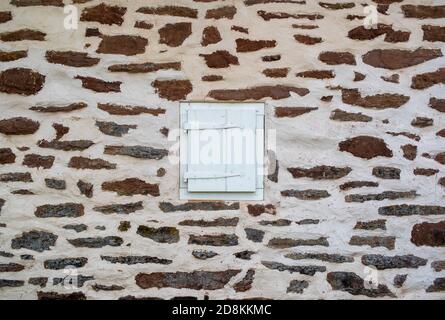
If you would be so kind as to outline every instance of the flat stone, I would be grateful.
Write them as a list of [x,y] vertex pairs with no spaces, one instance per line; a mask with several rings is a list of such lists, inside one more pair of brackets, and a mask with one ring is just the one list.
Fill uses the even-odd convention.
[[28,232],[24,232],[18,237],[12,239],[11,244],[11,249],[23,249],[21,248],[32,250],[38,252],[42,252],[46,250],[51,250],[51,247],[55,246],[58,236],[48,232],[42,231],[32,231]]
[[166,243],[170,244],[179,242],[180,239],[179,230],[173,227],[168,227],[154,228],[140,225],[142,226],[138,226],[137,234],[143,236],[141,237],[148,238],[159,243]]

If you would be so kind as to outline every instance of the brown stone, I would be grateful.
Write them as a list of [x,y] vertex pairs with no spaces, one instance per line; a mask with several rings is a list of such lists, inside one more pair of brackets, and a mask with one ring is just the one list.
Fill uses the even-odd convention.
[[73,79],[81,80],[82,82],[82,86],[87,89],[97,92],[105,93],[112,92],[121,92],[120,85],[121,87],[122,82],[118,81],[114,82],[108,82],[97,78],[89,77],[77,76]]
[[68,151],[82,151],[87,149],[93,145],[94,145],[94,142],[87,140],[62,141],[56,140],[49,141],[45,140],[40,140],[37,144],[39,147],[57,150]]
[[137,10],[138,13],[157,15],[162,15],[182,17],[189,18],[197,18],[198,14],[198,10],[186,7],[176,6],[163,6],[161,7],[142,7]]
[[417,168],[413,170],[414,175],[427,176],[432,176],[440,172],[438,171],[440,170],[435,169],[421,168]]
[[262,73],[266,76],[272,78],[286,78],[289,72],[289,68],[270,68],[269,69],[265,69]]
[[437,223],[427,223],[427,222],[414,225],[411,234],[411,242],[418,246],[443,247],[445,247],[445,220]]
[[18,31],[5,32],[0,34],[0,40],[6,42],[26,41],[45,41],[46,34],[40,31],[27,29],[16,30]]
[[222,39],[221,35],[218,29],[214,26],[209,26],[205,28],[204,28],[202,36],[201,44],[202,46],[206,46],[220,42]]
[[444,292],[445,290],[445,278],[438,278],[434,280],[433,284],[426,289],[426,292],[430,293],[433,292]]
[[445,99],[443,99],[431,98],[429,102],[429,107],[430,107],[440,112],[445,112]]
[[24,157],[24,159],[22,165],[32,168],[37,168],[50,169],[53,165],[55,160],[55,156],[42,156],[35,154],[29,154]]
[[239,218],[235,217],[236,218],[219,218],[212,220],[209,221],[201,219],[202,220],[184,220],[178,223],[178,225],[184,226],[199,227],[234,227],[238,226]]
[[68,112],[80,110],[86,108],[88,105],[86,103],[80,102],[78,103],[74,103],[67,105],[53,105],[35,106],[30,108],[29,110],[32,110],[37,112],[48,113]]
[[380,247],[384,247],[392,251],[395,247],[395,242],[396,238],[391,236],[384,237],[374,236],[367,236],[363,237],[359,236],[353,236],[350,241],[349,244],[353,246],[370,246],[371,248]]
[[183,204],[177,205],[167,202],[162,202],[158,205],[162,212],[175,212],[182,211],[186,212],[193,211],[210,211],[233,210],[239,210],[240,207],[238,202],[233,203],[231,204],[227,204],[223,202],[218,202],[190,202]]
[[234,15],[238,12],[235,6],[223,6],[225,7],[221,7],[207,10],[205,17],[207,19],[223,19],[221,18],[233,19]]
[[342,89],[342,101],[347,104],[361,107],[366,108],[385,109],[390,108],[398,108],[402,106],[407,103],[410,99],[410,97],[398,94],[393,94],[389,93],[379,94],[371,96],[362,96],[358,89]]
[[159,30],[160,39],[158,43],[165,44],[170,47],[177,47],[183,44],[183,43],[192,33],[192,24],[187,22],[180,22],[182,23],[167,24]]
[[293,178],[304,178],[302,177],[310,178],[314,180],[333,180],[342,178],[348,175],[352,170],[350,167],[344,167],[322,166],[318,166],[309,169],[301,168],[288,168],[288,171],[292,174]]
[[112,214],[114,213],[119,214],[123,214],[127,215],[143,209],[143,203],[144,202],[140,201],[135,203],[119,204],[114,204],[96,207],[93,208],[94,211],[100,212],[104,214]]
[[439,153],[434,156],[434,160],[439,163],[443,165],[445,165],[445,152],[440,152],[442,153]]
[[144,195],[150,195],[156,197],[160,196],[159,188],[159,184],[151,184],[139,179],[135,178],[129,178],[124,180],[118,181],[104,182],[102,185],[102,190],[106,191],[115,192],[121,196]]
[[281,60],[281,55],[277,54],[279,55],[275,55],[263,56],[262,59],[263,62],[272,62]]
[[12,20],[12,13],[9,11],[0,11],[0,23],[5,23]]
[[63,203],[65,204],[51,205],[45,205],[37,207],[34,213],[35,216],[39,218],[75,218],[83,216],[85,214],[84,210],[84,206],[82,204],[70,203]]
[[166,110],[161,108],[150,108],[139,106],[128,106],[113,104],[100,104],[99,102],[98,107],[99,109],[107,112],[108,113],[112,115],[131,115],[150,114],[154,116],[158,116],[166,113]]
[[226,68],[230,66],[231,65],[239,65],[238,58],[227,51],[225,50],[219,50],[209,54],[200,54],[200,56],[204,58],[208,67],[211,68]]
[[412,51],[410,50],[386,49],[386,50],[377,49],[367,52],[363,57],[363,62],[374,67],[393,70],[405,68],[421,64],[421,63],[435,59],[443,56],[443,55],[440,49],[417,49]]
[[252,287],[253,282],[255,274],[255,270],[253,269],[249,269],[243,279],[233,285],[233,289],[237,292],[244,292],[249,291]]
[[62,7],[63,5],[63,0],[11,0],[11,4],[16,6],[19,7],[40,6],[51,6]]
[[97,65],[101,60],[98,58],[93,58],[88,55],[88,53],[81,52],[67,51],[47,51],[45,56],[48,62],[52,63],[57,64],[65,65],[73,67],[89,67]]
[[26,50],[14,51],[10,51],[8,52],[0,50],[0,62],[8,62],[15,61],[20,59],[25,58],[28,56],[28,51]]
[[287,117],[292,118],[297,117],[302,115],[313,111],[318,110],[318,108],[304,107],[276,107],[275,110],[275,116],[278,118],[282,118]]
[[40,126],[39,122],[26,118],[20,117],[15,118],[0,120],[0,133],[7,135],[25,135],[34,134],[38,130]]
[[331,114],[330,119],[335,121],[352,122],[368,122],[372,121],[372,117],[365,115],[361,113],[350,113],[339,109],[335,109]]
[[181,289],[204,290],[216,290],[224,288],[227,283],[235,276],[241,272],[241,270],[226,270],[224,271],[217,271],[213,272],[209,271],[179,272],[173,273],[162,273],[160,272],[147,274],[141,273],[136,276],[136,283],[141,289],[158,288],[172,288]]
[[314,45],[323,42],[323,39],[319,37],[313,37],[306,35],[296,34],[298,35],[294,35],[294,39],[298,42],[307,45]]
[[378,187],[379,185],[379,183],[370,181],[350,181],[352,182],[347,182],[339,186],[340,190],[345,191],[346,191],[357,188],[370,187]]
[[385,42],[389,42],[393,43],[398,42],[407,42],[410,37],[410,32],[399,31],[393,30],[391,25],[382,24],[378,23],[376,28],[370,28],[368,29],[364,26],[360,26],[353,29],[348,32],[348,37],[355,40],[372,40],[384,34],[386,35]]
[[255,100],[260,100],[268,97],[274,100],[278,100],[288,98],[291,96],[291,92],[295,93],[301,96],[306,96],[309,92],[309,90],[305,88],[294,87],[290,86],[277,85],[275,86],[263,86],[255,87],[244,89],[239,89],[213,90],[209,92],[208,96],[217,100],[225,101],[232,100],[236,101]]
[[273,19],[307,19],[312,21],[314,20],[323,19],[324,17],[323,15],[317,14],[294,14],[287,12],[267,12],[263,10],[258,10],[257,13],[263,20],[268,21],[272,20]]
[[26,96],[34,95],[38,93],[43,88],[45,81],[45,76],[41,74],[30,69],[22,68],[14,68],[12,69],[8,69],[0,73],[0,92],[11,94],[18,94]]
[[335,3],[319,2],[319,5],[324,8],[326,9],[333,10],[337,10],[350,9],[355,7],[355,3],[351,2],[341,3]]
[[25,266],[15,263],[9,263],[7,264],[0,264],[0,273],[13,272],[19,272],[24,270],[25,268]]
[[296,74],[296,77],[310,78],[317,79],[331,79],[335,78],[335,72],[332,70],[312,70],[308,71],[302,72]]
[[124,7],[114,6],[110,6],[104,3],[102,3],[96,6],[85,8],[82,12],[80,19],[80,21],[97,22],[102,24],[111,25],[115,24],[121,26],[124,20],[123,17],[128,9]]
[[254,40],[244,39],[238,38],[240,39],[236,39],[236,48],[237,52],[252,52],[267,48],[272,48],[276,46],[276,41],[274,40]]
[[402,5],[401,7],[404,14],[406,18],[429,19],[436,19],[445,18],[445,5],[437,6],[415,5]]
[[372,173],[375,176],[382,179],[395,179],[399,180],[400,178],[401,170],[397,168],[393,167],[379,166],[373,168]]
[[363,74],[358,72],[354,72],[354,82],[357,82],[362,81],[366,79],[366,75]]
[[2,165],[7,164],[11,164],[15,163],[16,156],[12,151],[10,148],[1,148],[0,151],[0,164]]
[[113,65],[108,68],[109,71],[114,72],[140,73],[148,73],[155,72],[161,70],[168,70],[170,69],[179,71],[181,68],[181,62],[154,63],[148,62],[147,63],[125,64],[121,64]]
[[135,28],[144,29],[145,29],[149,30],[153,28],[154,26],[153,24],[146,21],[144,21],[138,20],[140,21],[136,21],[134,25]]
[[401,150],[402,148],[404,158],[405,158],[411,161],[415,160],[415,159],[417,156],[417,146],[408,144],[409,145],[405,145],[401,146]]
[[121,137],[129,132],[130,129],[136,129],[138,125],[124,125],[118,124],[114,122],[108,122],[96,121],[96,125],[101,132],[105,134],[110,136]]
[[188,80],[155,80],[152,85],[161,98],[166,99],[170,101],[174,101],[185,100],[188,94],[192,92],[193,88],[192,83]]
[[391,158],[393,155],[392,151],[389,149],[384,140],[375,137],[367,136],[359,136],[340,142],[339,146],[339,150],[344,152],[348,152],[357,157],[365,159],[371,159],[380,156],[387,157]]
[[68,165],[68,167],[72,168],[86,170],[84,169],[95,170],[107,169],[106,170],[116,169],[116,165],[117,164],[111,163],[102,159],[92,159],[79,156],[75,157],[72,157]]
[[329,65],[338,65],[343,64],[352,65],[356,65],[356,61],[354,56],[352,53],[346,52],[333,52],[329,51],[327,52],[323,52],[318,56],[319,60]]
[[417,75],[412,78],[412,83],[411,88],[420,90],[429,88],[437,84],[445,84],[445,68],[441,68],[436,71]]
[[428,25],[424,25],[423,24],[422,29],[424,33],[423,39],[424,41],[435,42],[445,42],[445,27]]
[[76,301],[81,300],[88,300],[83,292],[66,293],[46,292],[39,291],[38,293],[37,291],[37,299],[40,300],[53,300],[57,301],[74,300]]
[[265,213],[273,215],[276,215],[276,210],[275,206],[271,204],[263,205],[258,204],[256,205],[249,205],[247,206],[248,212],[250,215],[255,217],[260,216],[260,215]]
[[142,225],[138,227],[137,234],[145,238],[148,238],[156,242],[161,243],[165,243],[170,244],[179,242],[180,238],[179,231],[178,229],[173,227],[169,227],[153,228]]
[[436,137],[437,136],[444,138],[445,138],[445,129],[443,129],[439,131],[436,133]]
[[102,40],[96,52],[106,54],[115,54],[120,55],[131,56],[141,54],[145,52],[145,49],[148,44],[148,39],[139,36],[121,35],[111,36],[107,36],[103,35]]
[[386,220],[382,219],[378,219],[380,220],[366,221],[361,221],[357,222],[354,228],[355,230],[359,229],[357,230],[386,230]]
[[202,82],[203,81],[211,82],[220,81],[224,79],[224,77],[219,75],[206,75],[201,78]]

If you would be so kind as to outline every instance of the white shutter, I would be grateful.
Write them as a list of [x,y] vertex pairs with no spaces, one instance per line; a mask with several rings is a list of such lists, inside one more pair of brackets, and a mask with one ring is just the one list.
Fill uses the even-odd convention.
[[183,103],[181,107],[181,128],[183,129],[181,137],[181,198],[188,199],[238,199],[242,198],[251,199],[262,197],[263,182],[262,171],[264,148],[264,135],[262,131],[264,127],[264,108],[263,104]]

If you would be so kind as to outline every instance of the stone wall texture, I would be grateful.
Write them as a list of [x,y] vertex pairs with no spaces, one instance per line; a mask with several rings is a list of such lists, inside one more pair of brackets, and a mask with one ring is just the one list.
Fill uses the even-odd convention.
[[[445,8],[443,0],[304,1],[298,0],[2,0],[0,6],[0,299],[171,299],[175,298],[246,299],[260,298],[275,299],[445,299],[445,88]],[[265,202],[179,202],[179,168],[167,157],[172,144],[167,135],[178,127],[180,101],[264,101],[266,105],[266,128],[276,130],[278,168],[265,179]],[[80,20],[77,31],[64,29],[64,4],[77,6]],[[364,5],[376,5],[379,19],[374,29],[364,28]],[[66,286],[67,269],[76,272],[77,287]]]

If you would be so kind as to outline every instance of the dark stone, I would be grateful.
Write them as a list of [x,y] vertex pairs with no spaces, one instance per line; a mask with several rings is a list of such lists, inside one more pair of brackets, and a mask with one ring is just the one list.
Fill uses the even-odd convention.
[[99,102],[98,107],[99,109],[104,111],[112,115],[131,115],[150,114],[157,117],[158,116],[166,113],[166,110],[161,108],[148,108],[140,106],[128,106],[112,104],[100,104]]
[[32,178],[30,173],[22,173],[16,172],[18,173],[6,173],[0,174],[0,182],[33,182]]
[[65,180],[51,179],[45,179],[45,184],[48,188],[58,190],[65,190],[66,188],[66,184]]
[[379,94],[371,96],[365,96],[363,97],[358,89],[342,89],[342,99],[343,103],[350,105],[357,106],[364,108],[382,110],[391,108],[395,109],[399,108],[405,104],[410,100],[410,97],[398,94],[388,93]]
[[324,262],[335,263],[350,263],[354,262],[354,258],[353,257],[345,256],[337,254],[317,253],[290,253],[285,255],[285,257],[290,259],[297,260],[304,260],[308,259],[313,260],[319,260]]
[[41,218],[63,218],[61,217],[69,218],[73,218],[80,217],[84,215],[84,207],[82,204],[70,203],[63,203],[65,204],[51,205],[45,205],[37,207],[34,213],[36,217]]
[[211,68],[227,68],[231,66],[229,65],[239,65],[239,62],[237,57],[229,53],[228,51],[224,50],[218,50],[210,54],[200,54],[200,56],[204,58],[208,67]]
[[114,214],[112,213],[121,214],[130,214],[143,209],[143,203],[144,202],[140,201],[135,203],[121,204],[115,204],[103,206],[95,207],[92,209],[95,211],[100,212],[104,214]]
[[207,19],[223,19],[221,18],[233,19],[234,15],[236,14],[237,10],[235,6],[224,6],[219,8],[211,9],[207,10],[205,17]]
[[266,77],[275,78],[283,78],[287,77],[289,72],[289,68],[270,68],[263,70],[263,72],[262,72]]
[[361,113],[352,113],[344,111],[339,109],[335,109],[331,114],[330,119],[335,121],[352,122],[371,122],[373,118],[369,116],[365,115]]
[[146,63],[124,64],[120,64],[109,66],[108,70],[112,72],[116,72],[139,73],[148,73],[155,72],[161,70],[168,70],[170,69],[179,71],[181,68],[181,62],[177,62],[155,63],[148,62]]
[[80,19],[80,21],[97,22],[102,24],[111,25],[121,25],[124,21],[123,17],[128,9],[124,7],[106,5],[104,2],[96,6],[85,8],[82,12]]
[[352,194],[345,196],[345,202],[350,203],[354,202],[357,203],[363,203],[367,201],[381,201],[389,199],[389,200],[404,199],[411,199],[419,196],[415,190],[404,192],[387,191],[377,194]]
[[412,78],[412,83],[411,88],[421,90],[429,88],[437,84],[444,84],[445,82],[445,68],[441,68],[436,71],[417,75]]
[[378,229],[382,230],[386,230],[386,220],[385,220],[379,219],[381,220],[377,220],[362,222],[361,221],[357,222],[354,228],[354,229],[365,230],[378,230]]
[[92,286],[92,289],[97,292],[100,291],[120,291],[125,289],[125,287],[116,285],[110,285],[110,286],[98,284],[97,283]]
[[279,249],[290,248],[300,246],[323,246],[328,247],[329,243],[326,237],[319,237],[321,238],[313,239],[301,239],[279,238],[273,238],[269,241],[267,246],[272,248]]
[[420,128],[424,128],[426,127],[433,126],[434,122],[434,120],[430,118],[422,117],[418,117],[414,119],[413,120],[411,123],[412,126]]
[[286,190],[281,192],[282,197],[293,197],[302,200],[319,200],[327,198],[331,196],[326,190],[314,190],[308,189],[310,190]]
[[268,261],[262,261],[261,263],[267,268],[273,270],[277,270],[281,272],[286,271],[290,273],[299,273],[303,275],[314,276],[316,272],[326,272],[326,267],[322,266],[314,266],[310,265],[298,266],[291,266],[285,265],[281,263]]
[[445,220],[437,223],[428,223],[426,222],[414,225],[411,234],[411,242],[418,246],[441,247],[445,247]]
[[233,254],[236,258],[244,260],[251,260],[252,255],[256,254],[255,253],[254,251],[245,250],[245,251],[238,252]]
[[196,211],[212,211],[235,210],[239,210],[240,206],[238,202],[235,202],[230,204],[222,202],[190,202],[182,204],[177,205],[167,202],[160,202],[159,207],[163,213],[183,211],[183,212]]
[[280,118],[293,118],[318,110],[318,108],[306,107],[276,107],[275,110],[275,117]]
[[342,191],[346,191],[357,188],[370,187],[378,187],[379,185],[379,183],[370,181],[350,181],[352,182],[347,182],[339,186]]
[[261,243],[263,240],[265,233],[264,231],[251,228],[245,228],[246,236],[248,240],[258,243]]
[[401,8],[406,18],[429,19],[436,19],[445,18],[445,6],[438,6],[418,5],[402,5]]
[[23,249],[21,248],[32,250],[38,252],[42,252],[46,250],[52,250],[49,248],[55,246],[58,236],[48,232],[42,231],[32,231],[28,232],[23,232],[19,237],[12,239],[11,244],[11,249]]
[[46,34],[38,30],[24,29],[14,31],[1,33],[0,36],[0,40],[6,42],[27,41],[45,41]]
[[440,272],[445,270],[445,260],[441,260],[443,261],[435,261],[431,263],[431,267],[433,268],[435,272]]
[[241,270],[226,270],[224,271],[218,271],[214,272],[208,271],[180,272],[172,273],[162,273],[160,272],[147,274],[141,273],[137,275],[135,279],[138,286],[143,289],[156,288],[171,288],[182,289],[205,290],[214,290],[221,289],[235,276],[241,272]]
[[93,191],[94,187],[93,184],[86,182],[82,180],[79,180],[77,184],[77,186],[81,194],[86,196],[88,198],[92,198],[93,196]]
[[121,137],[129,132],[130,129],[136,129],[138,125],[121,125],[114,122],[106,122],[96,121],[96,125],[102,133],[103,133],[110,136]]
[[283,219],[277,219],[279,220],[269,221],[264,221],[264,220],[259,222],[259,225],[264,226],[275,226],[279,227],[290,226],[292,222],[291,220]]
[[94,142],[87,140],[62,141],[54,140],[50,141],[44,140],[40,140],[37,144],[39,147],[57,150],[66,151],[82,151],[87,149],[93,145],[94,145]]
[[108,236],[106,237],[97,237],[93,238],[91,237],[87,238],[67,239],[68,242],[75,247],[88,248],[101,248],[106,246],[117,247],[121,246],[123,243],[123,239],[119,237],[113,236]]
[[403,155],[405,159],[412,161],[417,157],[417,150],[418,150],[417,146],[408,144],[409,145],[405,145],[401,146],[402,152],[403,150]]
[[64,285],[64,286],[68,284],[75,287],[79,288],[83,287],[86,282],[94,280],[94,276],[90,276],[78,275],[76,276],[60,278],[53,278],[53,286],[60,285],[60,284]]
[[118,227],[118,231],[122,232],[126,232],[130,230],[131,228],[131,222],[129,221],[121,221]]
[[244,292],[249,291],[252,287],[253,282],[255,274],[255,270],[253,269],[249,269],[246,273],[246,274],[243,278],[243,279],[233,285],[233,289],[237,292]]
[[151,147],[137,146],[106,146],[103,154],[112,155],[117,155],[128,156],[141,159],[151,159],[160,160],[167,156],[168,156],[168,150],[162,149],[156,149]]
[[402,288],[404,284],[407,279],[408,275],[406,274],[402,274],[400,275],[396,275],[393,280],[393,283],[396,288]]
[[173,261],[168,259],[164,259],[155,257],[147,256],[118,256],[120,257],[104,256],[102,254],[101,259],[108,262],[109,262],[113,264],[123,264],[127,265],[146,264],[150,264],[148,263],[167,265],[171,264]]
[[220,234],[216,235],[190,235],[188,242],[188,244],[200,245],[207,246],[237,246],[238,244],[238,236],[234,234]]
[[120,87],[122,83],[122,82],[118,81],[110,82],[102,80],[97,78],[80,76],[79,75],[75,77],[74,78],[74,79],[81,80],[82,84],[82,87],[96,92],[102,93],[117,92],[121,92],[121,88]]
[[274,100],[278,100],[288,98],[291,96],[291,92],[295,93],[301,96],[309,95],[309,90],[305,88],[294,87],[290,86],[277,85],[273,86],[261,86],[253,87],[245,89],[231,89],[211,90],[208,94],[208,96],[214,99],[222,101],[230,101],[261,100],[265,98],[270,98]]
[[395,242],[396,238],[392,236],[386,236],[382,237],[378,236],[363,236],[365,237],[357,236],[353,236],[350,240],[349,244],[353,246],[370,246],[371,248],[380,247],[384,247],[392,251],[395,247]]
[[237,218],[218,218],[210,221],[202,220],[204,219],[198,220],[185,220],[178,223],[178,225],[185,226],[206,227],[236,227],[239,221],[239,218],[235,217]]
[[52,292],[44,292],[40,291],[38,292],[37,293],[37,299],[40,300],[54,300],[58,301],[71,300],[87,300],[85,294],[81,292],[76,292],[64,294],[60,293]]
[[308,169],[302,168],[287,168],[294,178],[300,178],[305,177],[310,178],[316,180],[333,180],[342,178],[348,175],[352,170],[350,167],[344,167],[322,166],[319,166]]
[[202,36],[201,44],[202,46],[206,46],[220,42],[222,39],[221,35],[218,29],[214,26],[209,26],[205,28],[204,28]]
[[71,225],[67,225],[63,226],[64,229],[69,230],[73,230],[77,232],[78,233],[85,231],[88,229],[88,226],[84,224],[69,224]]
[[289,286],[286,291],[288,293],[293,293],[302,294],[304,290],[304,289],[308,288],[309,284],[307,281],[303,280],[302,281],[298,280],[292,280],[289,285]]
[[70,258],[56,259],[48,260],[44,261],[44,265],[45,269],[56,270],[60,270],[64,269],[69,266],[77,268],[81,268],[85,266],[87,264],[88,260],[87,258],[81,257],[79,258]]
[[78,102],[80,103],[74,103],[66,105],[56,105],[36,106],[32,107],[28,110],[32,110],[37,112],[48,113],[68,112],[75,111],[83,109],[87,107],[87,104],[82,102]]
[[329,65],[339,65],[343,64],[350,65],[356,65],[356,61],[354,56],[352,53],[346,52],[322,52],[319,56],[319,60]]
[[9,263],[7,264],[0,264],[0,273],[13,272],[19,272],[24,270],[25,268],[25,266],[15,263]]
[[200,250],[193,250],[192,255],[197,259],[201,260],[205,260],[210,259],[218,255],[218,253],[212,251]]
[[393,269],[408,268],[412,268],[416,269],[422,266],[426,266],[427,261],[426,259],[420,258],[413,255],[395,256],[391,257],[387,256],[373,254],[368,255],[364,255],[361,260],[363,265],[369,266],[373,266],[379,270]]
[[395,296],[386,286],[382,284],[378,284],[375,288],[366,288],[364,280],[356,274],[351,272],[332,272],[327,274],[327,281],[331,286],[333,290],[345,291],[353,295],[362,295],[373,298],[388,297],[396,298]]
[[46,287],[48,280],[48,278],[46,277],[37,277],[33,278],[30,278],[28,281],[28,283],[35,286],[40,286],[38,287],[42,288]]
[[142,7],[137,10],[138,13],[157,15],[161,15],[181,17],[190,18],[195,18],[195,20],[198,16],[198,10],[192,8],[180,6],[162,6],[158,7]]
[[405,68],[414,66],[443,56],[443,55],[440,49],[419,49],[413,50],[385,49],[387,50],[378,49],[370,51],[363,56],[363,62],[374,67],[393,70]]
[[256,40],[242,39],[238,38],[240,39],[236,39],[236,48],[237,52],[252,52],[267,48],[272,48],[276,46],[276,41],[274,40]]
[[169,227],[153,228],[142,225],[138,227],[137,234],[145,238],[149,238],[154,241],[160,243],[166,243],[170,244],[179,242],[180,239],[179,230],[173,227]]
[[396,216],[400,217],[416,215],[424,216],[433,215],[445,215],[445,207],[437,206],[408,205],[404,204],[403,205],[399,205],[387,206],[379,208],[378,213],[384,216]]
[[24,285],[24,281],[20,280],[14,280],[0,279],[0,288],[10,287],[14,288],[15,287],[22,287]]
[[441,292],[445,291],[445,278],[437,278],[436,280],[435,278],[433,285],[429,286],[426,290],[426,292],[430,293],[433,292]]

